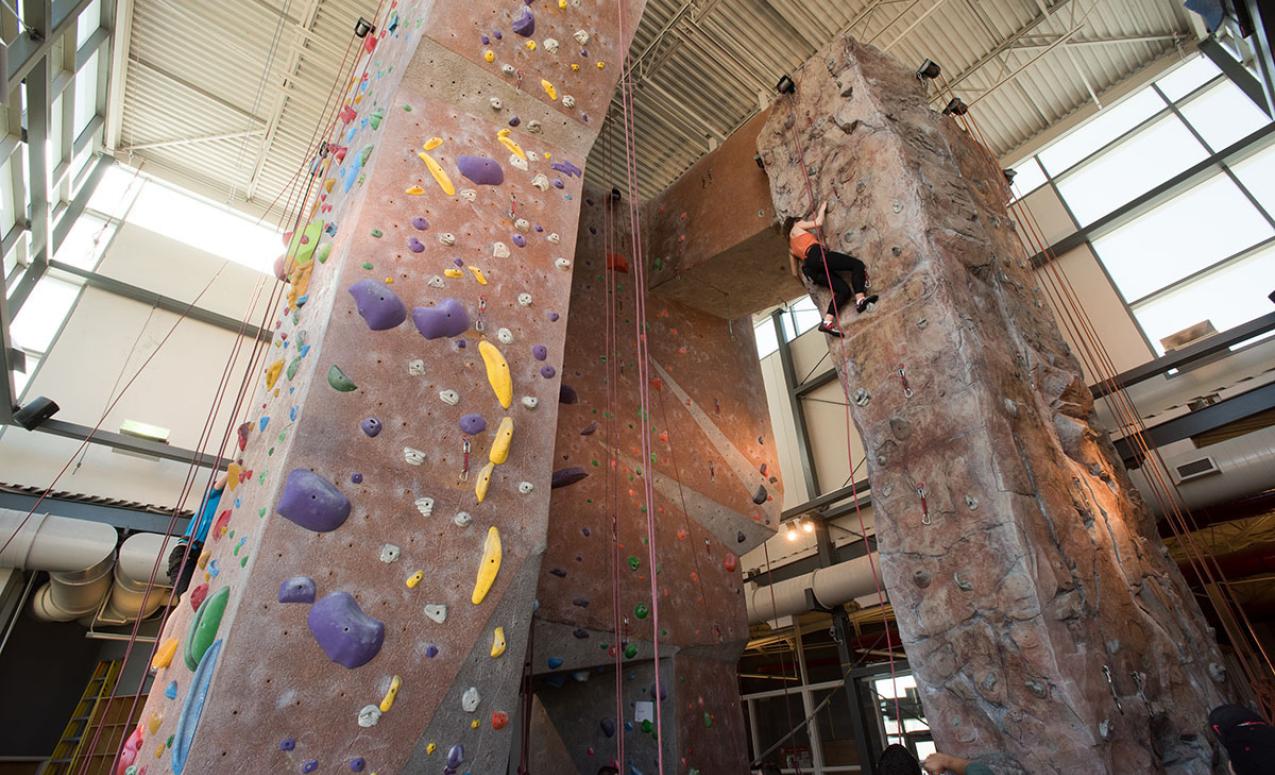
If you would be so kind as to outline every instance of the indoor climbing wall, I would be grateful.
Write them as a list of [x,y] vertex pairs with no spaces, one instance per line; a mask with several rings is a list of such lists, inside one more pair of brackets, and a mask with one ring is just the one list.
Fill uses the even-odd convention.
[[842,37],[796,72],[797,94],[779,99],[758,139],[778,216],[807,214],[818,200],[830,201],[825,232],[830,247],[863,257],[880,304],[865,314],[842,313],[843,338],[830,345],[866,448],[883,575],[936,744],[956,755],[1008,752],[1034,773],[1212,773],[1205,716],[1225,696],[1225,674],[1213,635],[1156,535],[1152,519],[1094,418],[1093,399],[1030,272],[1005,206],[1011,194],[997,162],[950,119],[929,110],[925,86],[906,68],[875,49]]
[[[563,376],[548,545],[540,575],[534,661],[538,697],[554,730],[532,729],[532,740],[548,735],[562,739],[579,772],[591,772],[616,758],[617,736],[625,737],[625,768],[656,772],[653,652],[654,607],[651,594],[644,477],[652,477],[658,568],[664,761],[670,772],[743,772],[747,748],[734,667],[748,636],[738,556],[774,534],[783,495],[751,322],[730,322],[671,302],[648,300],[648,338],[651,363],[650,396],[645,416],[639,401],[637,336],[628,206],[599,190],[586,190],[578,236]],[[646,422],[654,445],[650,459],[644,462],[639,433]],[[620,658],[623,702],[615,707],[615,657]],[[620,637],[616,637],[614,591],[618,594]],[[652,227],[660,218],[648,210],[641,220]]]
[[143,772],[503,772],[547,526],[559,397],[583,167],[643,3],[480,1],[459,6],[400,0],[385,7],[366,39],[323,150],[313,161],[302,219],[278,268],[290,281],[272,324],[276,332],[237,434],[240,454],[192,586],[170,616],[155,652],[156,687],[122,756],[120,771]]

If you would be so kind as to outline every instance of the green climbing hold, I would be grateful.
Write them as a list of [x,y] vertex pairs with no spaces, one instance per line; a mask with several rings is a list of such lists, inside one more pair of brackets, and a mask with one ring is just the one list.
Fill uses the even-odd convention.
[[653,725],[650,720],[643,720],[641,723],[641,730],[643,733],[650,734],[653,730]]
[[634,555],[630,555],[627,559],[627,563],[631,570],[636,572],[640,567],[640,561],[638,557]]
[[326,262],[330,256],[332,247],[331,243],[325,243],[316,250],[315,259],[321,264],[327,263]]
[[637,656],[638,650],[636,646],[632,644],[630,644],[625,647],[624,651],[624,655],[626,659],[631,659]]
[[710,714],[705,710],[703,717],[704,724],[706,728],[711,728],[713,724],[713,720]]
[[297,266],[303,266],[309,263],[313,257],[323,233],[324,223],[322,219],[316,219],[307,224],[305,228],[296,232],[288,247],[288,252]]
[[241,567],[246,567],[247,559],[248,561],[248,556],[246,555],[240,559],[240,563]]
[[369,123],[373,130],[378,130],[384,117],[384,110],[379,108],[371,113],[368,118]]
[[664,265],[662,258],[656,257],[653,263],[653,267],[655,271],[661,271]]
[[371,230],[371,236],[374,238],[381,238],[384,234],[382,230],[378,228]]
[[230,591],[229,587],[222,587],[203,601],[191,623],[183,650],[185,665],[192,671],[196,670],[202,657],[216,638],[217,632],[226,607]]
[[374,268],[372,263],[368,262],[363,262],[361,267],[366,270],[371,270]]
[[591,463],[594,468],[600,467],[600,462],[597,460],[592,460]]
[[167,739],[165,743],[165,748],[171,749],[174,737],[172,734]]
[[335,364],[329,367],[327,374],[327,381],[332,388],[340,392],[351,392],[357,389],[357,385]]
[[302,360],[301,356],[296,356],[289,364],[286,370],[286,378],[290,381],[294,378],[300,366]]
[[645,603],[639,603],[634,610],[635,616],[639,619],[646,619],[651,611]]
[[262,506],[259,510],[259,518],[264,518],[264,517],[266,513],[266,508]]

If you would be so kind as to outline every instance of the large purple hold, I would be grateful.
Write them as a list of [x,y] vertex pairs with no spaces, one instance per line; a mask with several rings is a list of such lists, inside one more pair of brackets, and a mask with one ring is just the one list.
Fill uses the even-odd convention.
[[500,185],[504,180],[503,170],[499,163],[487,157],[463,155],[457,158],[457,166],[464,177],[479,185]]
[[283,581],[280,586],[278,597],[279,603],[313,603],[316,596],[316,585],[312,578],[304,576],[294,576]]
[[460,418],[459,424],[462,431],[469,435],[474,435],[480,433],[486,429],[487,424],[484,418],[478,414],[466,414]]
[[381,282],[371,279],[363,279],[349,288],[349,292],[355,299],[358,311],[372,331],[380,331],[395,328],[406,319],[406,309],[404,304],[390,288]]
[[535,31],[535,20],[533,15],[528,8],[524,6],[519,17],[512,22],[511,27],[516,34],[526,37],[533,35]]
[[470,324],[469,316],[465,308],[458,300],[448,298],[431,308],[419,307],[413,309],[412,316],[415,325],[421,335],[430,340],[441,338],[458,336],[466,331]]
[[463,745],[458,744],[452,746],[449,750],[447,756],[447,766],[453,768],[458,767],[464,760],[464,750]]
[[533,357],[538,361],[542,361],[546,360],[548,353],[547,347],[542,344],[533,345],[532,352]]
[[551,168],[566,175],[573,177],[580,177],[583,171],[569,161],[553,162]]
[[614,737],[616,730],[616,726],[614,721],[608,718],[605,718],[600,721],[600,728],[604,735],[608,738]]
[[301,527],[317,532],[329,532],[341,526],[350,514],[351,502],[328,480],[307,469],[297,468],[289,473],[282,495],[276,507],[278,513]]
[[551,489],[555,489],[568,486],[576,483],[588,477],[588,473],[582,467],[569,467],[554,471],[551,477]]
[[364,665],[375,657],[382,647],[384,636],[384,624],[365,614],[351,595],[345,592],[333,592],[326,596],[312,607],[308,617],[308,625],[317,642],[331,660],[351,669]]

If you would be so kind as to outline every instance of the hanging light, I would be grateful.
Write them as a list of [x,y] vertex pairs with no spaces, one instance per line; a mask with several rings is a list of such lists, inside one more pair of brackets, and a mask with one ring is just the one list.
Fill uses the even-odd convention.
[[920,80],[932,80],[937,78],[941,73],[941,66],[927,58],[921,63],[916,72],[916,77]]
[[354,32],[357,38],[364,38],[369,34],[375,30],[375,25],[361,16],[355,23]]
[[786,533],[786,537],[788,541],[792,542],[797,540],[798,536],[798,532],[794,523],[789,523]]
[[802,530],[806,533],[814,533],[814,524],[811,522],[802,522]]
[[795,84],[791,77],[786,74],[784,74],[777,83],[776,88],[779,94],[793,94],[795,91]]

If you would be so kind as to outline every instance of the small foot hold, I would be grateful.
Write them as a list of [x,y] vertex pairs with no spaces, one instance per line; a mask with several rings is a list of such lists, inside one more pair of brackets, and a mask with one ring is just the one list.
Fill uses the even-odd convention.
[[869,309],[878,301],[879,296],[875,294],[868,296],[863,299],[856,302],[856,309],[857,313],[863,313]]
[[818,326],[818,330],[828,335],[839,338],[843,337],[843,334],[837,329],[835,321],[830,323],[826,322]]

